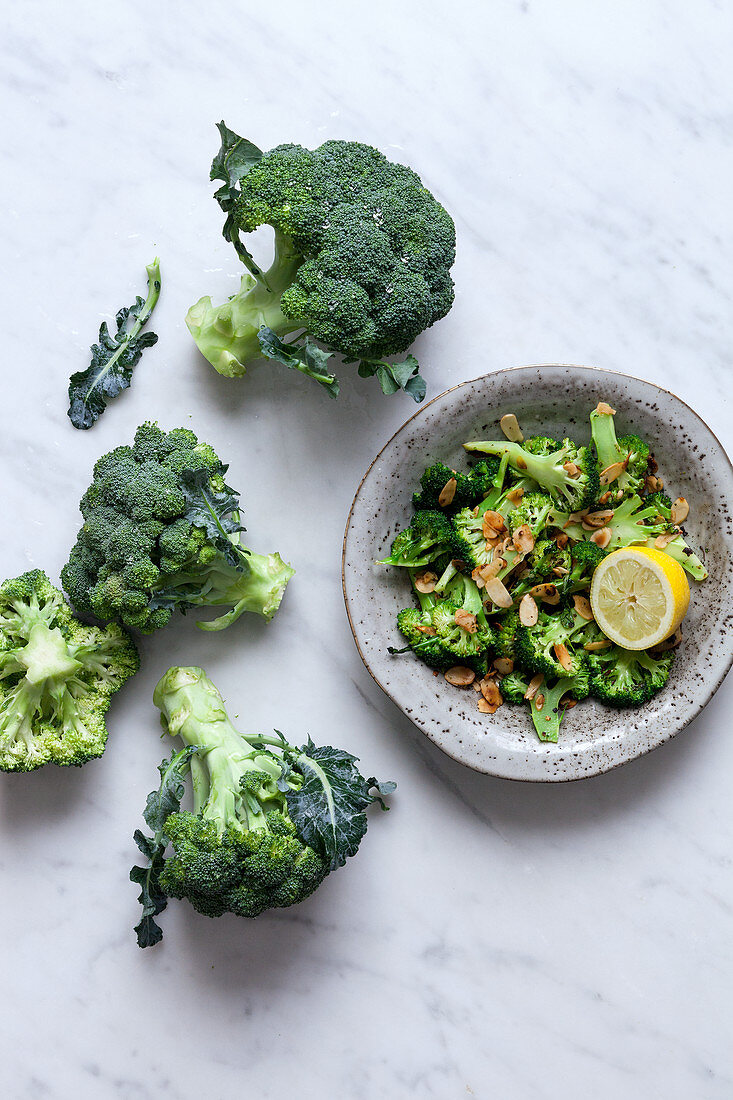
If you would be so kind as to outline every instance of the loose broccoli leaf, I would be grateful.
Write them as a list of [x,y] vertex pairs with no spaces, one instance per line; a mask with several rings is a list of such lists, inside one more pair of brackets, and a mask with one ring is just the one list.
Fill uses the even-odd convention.
[[325,366],[333,354],[319,347],[306,335],[303,344],[294,343],[284,344],[271,328],[264,326],[258,331],[260,346],[265,357],[281,363],[292,369],[298,370],[315,380],[324,387],[333,399],[339,395],[339,381]]
[[154,332],[141,333],[157,303],[161,287],[159,260],[157,258],[146,267],[148,279],[148,290],[146,299],[138,296],[132,306],[120,309],[116,316],[116,331],[111,335],[106,322],[101,323],[97,344],[91,346],[91,365],[84,371],[71,375],[68,392],[70,406],[67,414],[75,428],[82,430],[88,430],[105,411],[108,401],[116,397],[131,384],[133,370],[139,361],[144,350],[157,342],[158,338]]
[[294,757],[295,766],[304,777],[300,789],[285,792],[289,813],[302,841],[316,851],[332,870],[344,864],[347,858],[355,854],[367,828],[366,807],[376,800],[385,808],[379,795],[389,793],[397,787],[393,782],[379,784],[373,777],[365,780],[356,767],[357,758],[345,751],[328,746],[316,747],[310,739]]
[[222,232],[224,238],[232,243],[240,259],[254,276],[259,280],[265,281],[263,273],[246,247],[242,244],[233,211],[240,193],[239,182],[247,173],[263,156],[262,151],[250,141],[241,137],[227,127],[223,120],[217,125],[221,138],[221,147],[212,162],[209,179],[223,181],[222,185],[215,193],[215,197],[226,217]]
[[383,361],[371,360],[361,360],[358,370],[359,377],[370,377],[376,374],[384,394],[389,395],[401,390],[407,393],[418,403],[424,399],[426,392],[426,385],[424,380],[419,374],[419,364],[414,356],[408,355],[403,361],[392,364]]
[[139,830],[134,833],[135,843],[149,862],[145,868],[135,864],[130,872],[129,879],[141,887],[138,899],[142,905],[142,918],[135,928],[138,945],[142,948],[154,945],[162,939],[162,930],[154,919],[167,907],[167,898],[160,886],[160,875],[165,862],[164,853],[169,841],[163,828],[169,815],[179,811],[182,798],[185,792],[185,778],[190,767],[190,759],[199,749],[195,746],[188,746],[157,766],[161,776],[160,787],[148,795],[143,816],[154,836],[148,837]]

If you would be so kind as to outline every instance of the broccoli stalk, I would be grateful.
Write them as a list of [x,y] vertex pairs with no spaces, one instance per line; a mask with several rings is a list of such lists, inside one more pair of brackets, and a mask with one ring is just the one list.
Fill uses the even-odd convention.
[[[135,841],[150,861],[147,867],[133,867],[131,879],[140,884],[143,919],[138,927],[138,943],[143,947],[159,941],[162,934],[151,918],[163,911],[170,897],[187,899],[199,913],[214,917],[227,912],[254,918],[266,909],[295,905],[312,893],[329,873],[355,854],[367,828],[366,807],[394,789],[394,784],[380,784],[372,777],[366,780],[356,768],[356,757],[332,747],[317,748],[311,741],[297,749],[281,736],[242,735],[229,720],[222,697],[201,668],[170,668],[153,692],[165,731],[180,738],[191,755],[175,757],[161,766],[161,790],[150,795],[144,817],[154,833],[152,839],[136,832]],[[180,810],[186,768],[189,764],[193,791],[193,812]],[[169,841],[175,853],[167,859],[163,856]]]
[[[222,145],[212,164],[211,178],[223,181],[215,196],[226,216],[223,232],[248,270],[239,293],[217,308],[205,296],[189,311],[186,322],[200,350],[220,374],[241,377],[253,360],[268,358],[304,372],[337,396],[338,383],[326,364],[335,351],[358,365],[360,377],[376,376],[384,393],[407,392],[418,402],[425,396],[425,384],[413,355],[393,364],[384,357],[403,354],[418,335],[449,311],[454,297],[450,269],[455,256],[455,230],[451,218],[410,169],[390,162],[376,149],[351,141],[329,141],[312,152],[297,145],[280,145],[266,154],[219,123]],[[239,238],[266,223],[275,230],[275,258],[270,268],[262,273]],[[282,338],[301,334],[285,343]]]
[[558,679],[551,688],[545,680],[533,698],[528,701],[534,726],[540,740],[554,743],[558,741],[559,729],[567,708],[562,706],[562,701],[566,696],[578,700],[587,698],[589,691],[589,674],[587,662],[583,661],[575,675]]
[[583,446],[579,447],[567,438],[559,449],[548,454],[534,454],[526,450],[518,443],[506,441],[475,441],[464,443],[465,451],[502,456],[507,455],[510,467],[523,477],[531,479],[552,498],[553,502],[576,512],[590,505],[597,499],[599,487],[599,474],[590,448]]
[[610,484],[609,488],[613,491],[619,490],[625,495],[631,493],[639,493],[643,488],[650,452],[648,445],[636,435],[627,435],[617,439],[615,430],[614,413],[604,413],[594,409],[590,415],[592,438],[597,451],[598,465],[600,473],[619,462],[625,467]]
[[80,766],[103,753],[108,736],[104,717],[114,693],[139,669],[139,658],[134,644],[120,628],[112,624],[104,630],[77,622],[61,593],[53,587],[45,574],[37,569],[0,585],[0,771],[30,771],[47,764]]
[[[612,517],[608,520],[607,525],[611,531],[611,540],[607,548],[609,552],[616,549],[640,543],[652,546],[657,537],[676,530],[673,524],[662,516],[660,522],[660,503],[657,498],[650,503],[635,494],[631,494],[615,506]],[[678,533],[675,538],[664,546],[663,551],[680,563],[695,579],[703,580],[709,575],[701,560],[688,545],[682,533]]]

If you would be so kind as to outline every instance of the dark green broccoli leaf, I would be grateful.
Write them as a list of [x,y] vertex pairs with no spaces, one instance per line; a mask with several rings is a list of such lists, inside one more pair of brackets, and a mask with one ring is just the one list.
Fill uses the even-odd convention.
[[417,404],[424,399],[426,392],[426,385],[424,380],[419,374],[419,365],[417,359],[412,355],[408,355],[403,361],[392,364],[382,361],[361,359],[358,370],[359,377],[370,377],[376,374],[383,393],[388,396],[400,390],[409,394]]
[[157,342],[158,336],[154,333],[141,331],[149,319],[158,300],[161,286],[159,261],[157,257],[146,269],[148,278],[148,290],[146,299],[138,296],[132,306],[120,309],[116,316],[116,332],[110,333],[106,321],[100,325],[98,343],[91,346],[91,362],[88,368],[71,376],[68,392],[70,405],[68,415],[74,427],[81,430],[88,430],[105,411],[108,401],[116,397],[131,384],[133,370],[141,358],[143,351]]
[[241,241],[238,226],[232,213],[240,194],[239,182],[247,173],[263,156],[262,151],[250,141],[240,137],[227,127],[223,120],[217,126],[223,143],[212,162],[209,179],[223,181],[223,185],[215,192],[215,197],[223,212],[227,215],[222,232],[223,237],[233,244],[238,255],[250,272],[257,278],[262,279],[263,273]]
[[302,344],[295,342],[286,344],[269,328],[265,326],[259,329],[258,337],[263,356],[300,371],[315,380],[326,389],[330,397],[337,398],[340,388],[338,379],[326,369],[326,364],[332,356],[331,352],[321,349],[307,335]]

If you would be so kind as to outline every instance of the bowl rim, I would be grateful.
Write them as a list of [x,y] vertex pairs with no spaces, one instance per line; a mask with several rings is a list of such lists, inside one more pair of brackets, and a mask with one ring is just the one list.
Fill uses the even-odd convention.
[[580,775],[515,776],[503,774],[478,765],[472,765],[438,742],[407,713],[392,693],[380,680],[372,669],[362,649],[352,618],[346,587],[346,553],[352,518],[362,487],[382,455],[399,434],[436,402],[457,390],[498,376],[531,370],[539,370],[550,367],[624,379],[652,387],[657,392],[667,394],[685,407],[717,443],[726,460],[730,476],[733,481],[733,462],[722,442],[700,414],[674,392],[656,383],[627,373],[604,368],[572,363],[533,363],[517,365],[488,372],[460,382],[436,395],[410,415],[390,436],[375,455],[358,483],[347,517],[342,544],[341,567],[341,584],[347,618],[354,642],[363,664],[375,683],[403,714],[441,751],[458,763],[480,773],[517,783],[555,784],[580,781],[615,770],[645,756],[673,739],[697,718],[719,689],[733,665],[733,646],[731,646],[727,661],[715,681],[700,701],[696,701],[694,710],[668,736],[627,758],[607,765],[602,764]]

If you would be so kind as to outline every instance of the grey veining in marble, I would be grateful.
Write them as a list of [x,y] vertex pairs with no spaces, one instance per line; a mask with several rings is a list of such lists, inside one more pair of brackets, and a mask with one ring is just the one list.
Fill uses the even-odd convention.
[[[731,1052],[731,681],[682,737],[615,773],[560,788],[525,786],[470,773],[431,745],[371,682],[351,640],[340,591],[340,553],[344,522],[360,473],[413,408],[408,398],[383,399],[374,382],[345,378],[338,404],[307,380],[264,365],[239,382],[222,379],[195,353],[182,319],[199,295],[233,293],[240,275],[207,180],[220,117],[264,147],[289,140],[311,145],[331,136],[367,140],[416,168],[455,216],[459,241],[456,306],[417,346],[430,394],[488,371],[524,362],[584,362],[658,381],[690,402],[730,450],[731,170],[731,7],[716,0],[624,0],[604,5],[565,0],[369,3],[160,3],[30,2],[3,6],[0,42],[2,242],[2,575],[41,565],[57,577],[80,522],[76,506],[95,457],[129,437],[142,418],[191,425],[231,463],[230,480],[242,490],[251,545],[280,551],[299,571],[273,624],[240,621],[226,635],[204,635],[188,620],[144,642],[144,668],[113,708],[108,753],[82,770],[0,778],[0,929],[3,957],[0,1093],[15,1100],[191,1100],[226,1096],[550,1100],[727,1100],[733,1092]],[[125,876],[135,856],[131,838],[162,752],[151,688],[169,663],[205,665],[245,725],[344,741],[371,771],[400,781],[391,814],[374,821],[360,855],[300,907],[251,922],[205,920],[181,903],[168,910],[164,945],[144,954],[134,945],[135,891]],[[158,253],[165,283],[154,323],[160,342],[145,354],[133,385],[88,434],[73,432],[65,415],[68,373],[83,367],[100,322],[142,288],[145,264]]]

